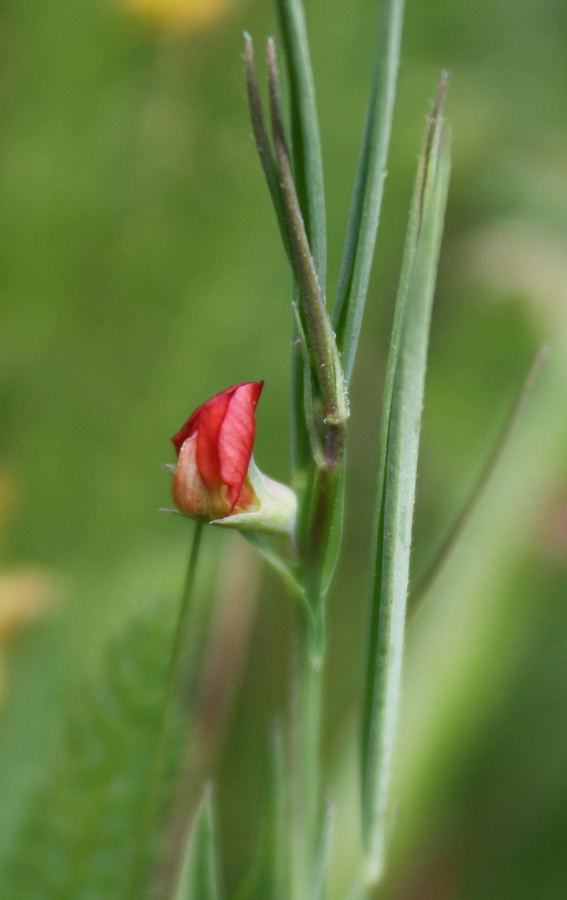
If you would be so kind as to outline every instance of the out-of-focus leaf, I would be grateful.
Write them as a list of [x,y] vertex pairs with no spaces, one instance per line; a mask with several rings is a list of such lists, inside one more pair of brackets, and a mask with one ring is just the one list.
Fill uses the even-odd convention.
[[216,830],[212,800],[212,785],[207,785],[202,802],[197,812],[193,827],[188,837],[185,855],[177,886],[173,895],[174,900],[221,900],[222,895],[218,867],[218,854]]
[[[57,758],[28,802],[28,810],[19,834],[0,874],[1,892],[6,897],[39,897],[48,900],[86,896],[123,900],[127,875],[136,849],[135,837],[142,808],[154,735],[161,713],[173,623],[170,611],[162,603],[149,607],[145,615],[129,623],[124,633],[110,645],[97,682],[85,684],[70,709]],[[152,838],[138,862],[146,877],[158,852],[155,838],[172,787],[170,776],[162,782],[152,818]],[[166,772],[171,774],[178,747],[180,731],[177,723],[166,748]],[[140,900],[148,894],[141,890]]]

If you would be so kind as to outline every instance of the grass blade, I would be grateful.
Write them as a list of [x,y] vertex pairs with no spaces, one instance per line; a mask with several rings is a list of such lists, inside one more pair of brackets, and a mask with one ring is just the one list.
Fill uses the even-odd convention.
[[299,311],[303,322],[307,346],[312,362],[313,372],[318,385],[324,408],[325,421],[332,424],[336,419],[344,422],[347,416],[346,403],[344,396],[342,369],[330,320],[325,305],[325,299],[321,287],[292,171],[291,161],[285,138],[281,105],[277,60],[274,41],[268,40],[268,60],[270,107],[275,157],[286,217],[288,222],[294,272],[300,291]]
[[394,323],[392,359],[389,365],[391,388],[387,385],[383,412],[381,453],[378,489],[375,572],[370,596],[368,657],[363,715],[362,778],[362,821],[367,881],[372,884],[380,881],[386,856],[390,784],[398,711],[413,513],[430,318],[446,203],[450,165],[449,140],[442,126],[441,110],[446,84],[443,78],[433,113],[429,121],[411,212]]
[[326,273],[326,220],[322,156],[314,85],[305,19],[301,0],[277,0],[277,10],[281,30],[289,88],[291,127],[292,157],[294,180],[321,291],[325,293]]
[[252,40],[249,34],[245,32],[245,63],[247,94],[251,121],[256,147],[272,200],[285,250],[290,261],[292,257],[287,219],[286,219],[278,173],[264,115],[256,70]]
[[218,859],[216,831],[212,803],[212,786],[208,784],[189,836],[179,880],[173,895],[173,900],[221,900],[220,879],[218,869]]
[[[302,213],[320,287],[324,296],[326,285],[326,219],[322,154],[314,85],[304,12],[301,0],[277,0],[276,6],[282,39],[290,102],[292,164],[299,203]],[[295,489],[301,497],[306,489],[311,460],[309,438],[305,422],[304,401],[305,390],[303,366],[294,323],[294,342],[292,346],[291,411],[292,460]],[[297,284],[294,288],[294,302],[300,300]]]
[[[444,73],[440,83],[435,103],[426,129],[411,201],[392,328],[385,381],[383,393],[378,462],[378,492],[376,509],[383,511],[383,497],[389,430],[390,415],[394,383],[398,362],[400,341],[405,314],[410,278],[414,265],[417,243],[423,216],[423,204],[428,175],[435,167],[435,161],[431,159],[436,122],[440,117],[447,86],[447,77]],[[377,516],[377,544],[381,545],[383,537],[383,518]],[[381,562],[378,557],[376,575],[378,580]]]
[[404,4],[403,0],[383,0],[380,9],[372,85],[363,140],[353,195],[345,249],[341,269],[333,319],[339,348],[342,354],[346,384],[350,381],[360,330],[370,275],[379,220],[390,137],[400,52]]

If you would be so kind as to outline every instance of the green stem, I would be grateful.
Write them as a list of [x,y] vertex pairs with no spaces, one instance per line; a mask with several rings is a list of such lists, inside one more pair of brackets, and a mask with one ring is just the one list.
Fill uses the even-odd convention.
[[307,514],[302,517],[308,526],[300,537],[304,589],[310,615],[302,618],[298,631],[299,641],[297,669],[296,724],[296,796],[295,845],[292,890],[293,900],[321,900],[325,875],[321,871],[322,804],[320,763],[323,698],[323,675],[326,652],[326,590],[339,548],[342,505],[339,501],[344,465],[344,444],[342,430],[338,443],[333,429],[328,429],[325,449],[326,461],[323,468],[314,470]]
[[193,534],[185,583],[173,643],[161,717],[158,726],[153,750],[148,770],[147,791],[141,813],[133,856],[128,896],[133,900],[139,900],[142,881],[145,874],[144,861],[152,835],[152,828],[162,780],[168,741],[170,735],[184,646],[186,641],[190,612],[203,527],[203,522],[197,522]]
[[294,838],[295,842],[292,878],[292,900],[318,900],[315,891],[315,880],[319,841],[321,797],[320,752],[322,707],[322,692],[324,649],[321,636],[313,626],[304,619],[302,623],[297,663],[296,732],[296,774],[295,785],[296,793]]

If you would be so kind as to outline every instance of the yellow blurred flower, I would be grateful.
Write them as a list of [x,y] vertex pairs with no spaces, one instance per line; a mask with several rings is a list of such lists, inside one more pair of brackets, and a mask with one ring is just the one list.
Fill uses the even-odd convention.
[[223,15],[233,5],[233,0],[122,0],[125,8],[152,23],[171,30],[188,32],[208,26]]
[[[0,703],[4,698],[5,691],[4,662],[3,656],[6,646],[19,632],[54,608],[60,592],[57,582],[50,574],[37,567],[27,566],[5,571],[0,574]],[[15,480],[12,473],[0,466],[0,543],[9,524],[17,493]]]
[[56,591],[53,579],[42,571],[30,567],[2,574],[0,578],[0,651],[8,640],[23,627],[39,618],[53,606],[55,599]]
[[3,652],[7,643],[20,631],[33,622],[41,618],[54,607],[58,592],[55,582],[51,576],[40,570],[29,567],[7,572],[0,576],[0,702],[4,700],[5,684]]

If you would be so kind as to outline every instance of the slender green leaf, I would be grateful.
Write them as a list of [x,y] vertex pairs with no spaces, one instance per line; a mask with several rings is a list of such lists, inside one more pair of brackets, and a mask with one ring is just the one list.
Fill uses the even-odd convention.
[[[319,284],[324,296],[326,284],[326,220],[322,156],[314,84],[302,0],[278,0],[276,5],[281,31],[290,101],[292,164],[300,208],[304,219]],[[307,486],[308,474],[311,463],[309,438],[305,421],[304,401],[305,393],[304,370],[294,321],[291,369],[291,429],[294,487],[301,498]],[[295,283],[293,301],[299,302],[299,291]]]
[[446,83],[444,79],[428,126],[412,211],[397,303],[401,305],[394,323],[399,332],[399,343],[394,345],[393,378],[390,407],[385,397],[383,428],[387,440],[383,472],[379,474],[375,571],[370,598],[368,663],[363,718],[363,802],[362,819],[367,881],[374,884],[380,880],[385,863],[389,822],[389,797],[395,735],[397,725],[412,526],[430,318],[447,196],[450,165],[449,138],[442,126],[441,109]]
[[363,140],[353,195],[345,249],[341,269],[333,319],[347,384],[350,380],[356,352],[370,276],[379,221],[392,121],[401,42],[404,2],[400,0],[381,0],[371,92]]
[[[436,160],[432,156],[437,121],[440,117],[447,85],[447,77],[444,73],[440,83],[435,103],[425,133],[413,190],[409,213],[391,334],[390,345],[383,393],[378,458],[378,468],[376,510],[377,509],[375,547],[381,547],[383,540],[383,501],[391,408],[394,384],[398,363],[400,342],[405,314],[410,280],[414,265],[417,243],[423,216],[423,200],[428,177],[436,170]],[[381,578],[381,556],[377,554],[374,578],[378,584]]]
[[249,34],[245,33],[245,59],[247,94],[253,132],[256,146],[276,214],[282,239],[288,258],[292,260],[288,223],[285,214],[281,189],[274,156],[265,120],[256,71],[252,39]]
[[312,364],[314,381],[318,386],[323,406],[324,423],[329,425],[344,424],[348,414],[345,396],[342,368],[331,323],[325,305],[325,300],[320,284],[292,171],[291,163],[284,132],[278,69],[275,46],[273,41],[268,41],[268,59],[270,106],[275,157],[286,217],[288,223],[293,262],[293,269],[300,291],[299,309],[304,327],[305,337]]
[[206,788],[191,831],[188,838],[184,859],[178,882],[173,895],[173,900],[221,900],[222,895],[218,867],[218,853],[216,831],[212,800],[212,787],[209,783]]
[[281,29],[289,89],[291,122],[292,162],[297,193],[321,290],[325,293],[326,255],[326,223],[322,156],[314,85],[304,12],[301,0],[277,0],[277,10]]
[[437,553],[432,563],[409,597],[409,613],[413,614],[420,601],[429,591],[456,545],[482,497],[508,445],[510,440],[521,420],[528,400],[548,353],[548,347],[542,346],[533,359],[528,372],[523,382],[517,398],[505,421],[497,440],[477,480],[467,501]]

